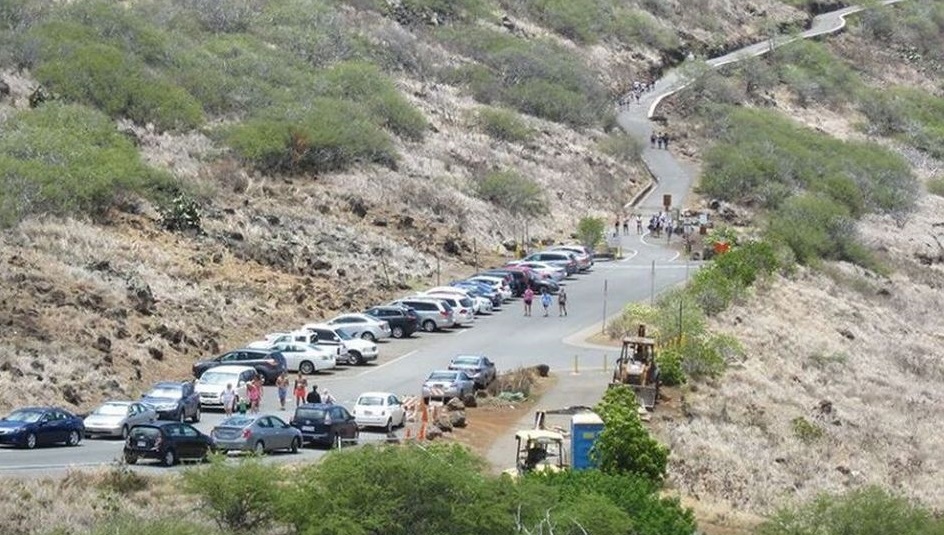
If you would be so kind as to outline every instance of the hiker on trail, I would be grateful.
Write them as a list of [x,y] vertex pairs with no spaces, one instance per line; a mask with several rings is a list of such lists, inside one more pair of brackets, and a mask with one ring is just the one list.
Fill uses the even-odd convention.
[[567,316],[567,299],[568,297],[564,288],[561,288],[558,294],[559,316]]
[[663,147],[663,134],[659,133],[656,138],[657,144],[657,148],[662,149]]
[[546,288],[542,290],[541,302],[544,310],[544,317],[548,317],[549,310],[552,300],[551,295],[548,293]]
[[228,383],[224,391],[220,397],[224,412],[226,416],[232,416],[235,406],[236,398],[236,394],[233,388],[232,383]]
[[653,131],[650,136],[650,140],[651,148],[656,148],[657,134]]
[[641,235],[643,232],[642,216],[640,214],[636,214],[635,218],[636,220],[636,228],[637,234]]
[[619,216],[617,216],[614,223],[614,236],[618,236],[619,234],[620,224],[620,220]]
[[668,134],[667,133],[663,133],[662,142],[663,146],[667,151],[669,147],[669,141],[670,139]]
[[623,219],[622,225],[623,231],[623,235],[628,235],[629,231],[629,219],[628,217]]
[[670,219],[670,221],[668,221],[666,225],[667,243],[670,243],[671,241],[672,234],[674,230],[674,228],[673,224]]
[[526,316],[531,316],[531,309],[532,303],[534,296],[534,291],[529,287],[523,292],[524,314]]
[[306,399],[307,403],[321,403],[322,401],[321,395],[317,392],[317,385],[313,385],[310,392],[307,395]]
[[294,382],[294,386],[293,390],[296,407],[297,407],[301,404],[305,403],[308,383],[306,378],[299,372]]

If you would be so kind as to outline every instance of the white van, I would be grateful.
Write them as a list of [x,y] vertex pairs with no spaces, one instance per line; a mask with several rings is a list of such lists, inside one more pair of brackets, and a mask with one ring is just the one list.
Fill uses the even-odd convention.
[[247,399],[246,389],[247,385],[256,375],[256,370],[250,366],[232,365],[224,365],[211,368],[205,371],[195,383],[195,390],[199,396],[201,407],[213,406],[222,407],[221,397],[228,384],[232,385],[237,397],[237,401],[241,399]]

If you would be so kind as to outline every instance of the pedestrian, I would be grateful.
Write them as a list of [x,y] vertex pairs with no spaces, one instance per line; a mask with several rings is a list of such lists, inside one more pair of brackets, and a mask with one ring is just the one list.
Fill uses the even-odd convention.
[[664,132],[663,136],[663,140],[662,142],[665,149],[668,150],[669,146],[669,141],[670,139],[668,134]]
[[651,149],[652,148],[656,148],[657,134],[653,131],[650,136]]
[[629,231],[629,219],[625,217],[622,223],[623,229],[623,235],[628,235]]
[[531,316],[531,312],[532,302],[534,297],[534,293],[530,286],[526,288],[523,294],[524,312],[524,316]]
[[660,132],[657,136],[657,148],[662,149],[663,145],[663,134],[661,133]]
[[286,403],[289,385],[289,381],[285,373],[283,372],[276,381],[276,385],[280,404],[280,409],[284,411]]
[[259,407],[261,403],[262,395],[262,383],[260,377],[257,375],[247,386],[247,396],[249,399],[249,412],[256,415],[259,411]]
[[331,394],[329,390],[325,389],[321,397],[321,402],[327,404],[336,404],[336,398]]
[[221,402],[223,406],[224,412],[227,417],[232,415],[234,411],[236,400],[236,393],[233,389],[232,383],[228,383],[225,390],[223,392],[220,397]]
[[614,223],[614,236],[619,236],[620,222],[619,216],[617,216]]
[[541,302],[544,310],[544,317],[548,317],[549,306],[551,305],[552,299],[550,294],[548,293],[546,288],[542,290]]
[[565,289],[562,287],[558,294],[559,316],[567,316],[567,299],[568,297]]
[[643,227],[642,218],[640,214],[635,215],[636,223],[636,228],[637,234],[641,235],[643,232]]
[[305,403],[308,383],[306,378],[299,372],[294,382],[293,390],[296,407],[297,407],[301,404]]
[[307,403],[311,403],[313,404],[317,403],[321,403],[322,401],[321,395],[317,392],[317,385],[313,385],[310,392],[307,395],[306,399]]

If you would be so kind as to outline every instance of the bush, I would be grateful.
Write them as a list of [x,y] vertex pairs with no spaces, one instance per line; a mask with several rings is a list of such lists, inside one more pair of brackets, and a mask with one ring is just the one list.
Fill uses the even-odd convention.
[[597,143],[597,147],[599,151],[612,157],[618,161],[626,163],[633,163],[641,161],[644,144],[638,138],[621,133],[608,135]]
[[499,108],[483,107],[477,112],[477,124],[486,134],[493,138],[501,141],[522,143],[532,140],[536,132],[526,124],[515,112]]
[[823,494],[808,504],[782,509],[758,528],[758,535],[885,535],[893,533],[897,535],[939,535],[944,532],[944,522],[919,505],[877,487],[868,487],[837,496]]
[[823,259],[848,261],[868,265],[869,260],[861,246],[856,241],[857,235],[854,223],[844,207],[829,199],[816,195],[806,194],[789,200],[772,215],[766,233],[771,240],[784,244],[792,251],[797,261],[806,264],[814,264]]
[[580,243],[592,251],[603,241],[605,230],[605,223],[602,218],[588,217],[584,217],[578,222],[577,229],[577,238]]
[[793,430],[794,436],[803,442],[809,444],[821,438],[824,434],[823,429],[817,425],[808,421],[807,419],[801,416],[791,419],[791,426]]
[[678,345],[669,345],[661,347],[656,356],[656,362],[659,368],[661,385],[676,386],[687,383],[687,378],[683,366],[683,355]]
[[355,104],[334,99],[319,98],[312,101],[307,109],[271,111],[269,117],[252,119],[223,131],[226,143],[245,159],[262,169],[295,172],[328,172],[347,168],[358,162],[377,163],[391,167],[397,158],[391,140],[381,128],[374,124],[366,112]]
[[82,106],[50,102],[34,110],[22,111],[12,116],[0,131],[0,224],[11,225],[32,214],[85,215],[100,216],[128,195],[156,195],[162,190],[171,189],[171,178],[164,173],[152,169],[145,164],[131,141],[116,130],[113,122],[101,113]]
[[803,106],[819,101],[834,107],[853,100],[862,86],[862,82],[851,68],[832,54],[823,44],[814,41],[801,39],[774,50],[769,59],[776,66],[780,80],[793,90]]
[[873,133],[897,137],[936,158],[944,158],[944,98],[937,97],[918,89],[904,87],[870,91],[861,100],[860,108],[870,121],[868,128]]
[[524,215],[530,217],[541,215],[547,212],[547,201],[543,189],[533,180],[512,171],[497,171],[489,173],[477,182],[477,194],[483,199],[515,215]]
[[929,193],[939,196],[944,197],[944,177],[936,177],[928,180],[927,185],[927,189]]
[[668,449],[650,436],[649,432],[642,423],[637,412],[639,405],[635,394],[629,387],[621,385],[607,389],[600,403],[596,406],[595,411],[601,418],[605,425],[595,442],[592,453],[601,471],[605,473],[633,475],[658,483],[664,478],[668,460]]
[[188,470],[183,473],[183,481],[186,491],[196,496],[205,507],[204,511],[217,523],[221,530],[255,532],[268,526],[277,517],[279,496],[282,492],[280,480],[284,475],[282,469],[277,466],[265,463],[258,459],[247,459],[235,465],[228,464],[222,456],[214,456],[207,468]]
[[165,206],[160,208],[161,220],[161,226],[168,230],[174,231],[201,230],[201,218],[198,204],[192,199],[183,195],[179,195],[174,198]]
[[123,464],[120,464],[111,468],[103,474],[97,485],[100,488],[124,496],[134,492],[142,491],[148,488],[150,484],[149,478],[135,471]]
[[[707,315],[715,315],[724,310],[736,300],[745,296],[748,290],[757,280],[773,273],[779,266],[775,249],[771,244],[763,241],[755,241],[739,246],[735,246],[726,253],[715,257],[713,262],[696,273],[687,291]],[[729,243],[734,243],[730,236],[715,236],[712,237]]]
[[[110,535],[128,533],[133,533],[137,535],[207,535],[207,527],[175,518],[142,518],[124,514],[101,520],[93,529],[81,531],[88,535]],[[53,530],[47,534],[52,535],[69,535],[76,533],[72,527]]]

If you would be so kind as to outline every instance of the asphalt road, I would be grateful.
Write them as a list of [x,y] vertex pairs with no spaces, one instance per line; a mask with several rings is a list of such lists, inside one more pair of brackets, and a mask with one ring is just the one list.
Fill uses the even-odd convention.
[[[572,369],[575,355],[587,366],[602,366],[603,350],[582,346],[580,341],[564,341],[602,322],[604,315],[615,315],[623,304],[649,297],[667,287],[684,281],[689,271],[684,263],[677,261],[678,253],[659,245],[651,245],[634,235],[625,238],[625,260],[598,264],[590,273],[574,276],[565,283],[569,296],[569,317],[558,317],[555,303],[550,317],[541,317],[539,303],[535,307],[535,315],[525,318],[520,300],[507,302],[503,310],[490,316],[479,316],[473,326],[439,333],[419,334],[408,340],[392,340],[380,343],[380,356],[377,363],[363,367],[340,367],[329,373],[317,374],[308,380],[319,385],[320,390],[329,389],[341,403],[350,409],[359,393],[373,390],[392,391],[403,396],[419,394],[421,385],[428,372],[445,366],[452,356],[463,353],[475,353],[489,355],[502,370],[544,363],[556,371],[566,372]],[[0,473],[7,475],[53,475],[71,468],[108,465],[119,459],[123,443],[119,440],[86,439],[77,447],[43,447],[31,451],[0,447]],[[274,387],[266,387],[262,411],[290,418],[291,410],[280,412]],[[273,461],[291,461],[315,459],[324,454],[324,450],[305,448],[301,454],[272,454]],[[222,419],[222,413],[204,412],[198,428],[207,432]],[[166,472],[167,469],[145,463],[134,468],[146,472]],[[384,435],[362,431],[361,441],[382,440]],[[653,261],[657,265],[653,279]]]

